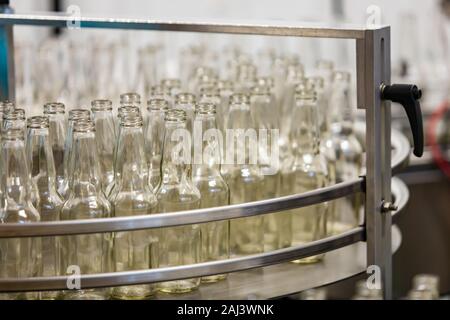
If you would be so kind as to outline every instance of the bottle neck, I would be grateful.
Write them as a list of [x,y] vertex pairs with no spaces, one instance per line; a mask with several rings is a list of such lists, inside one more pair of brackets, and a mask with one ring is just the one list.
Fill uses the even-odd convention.
[[159,157],[159,161],[161,161],[162,151],[164,139],[165,121],[164,123],[165,110],[150,110],[146,122],[147,124],[145,130],[145,137],[147,153],[151,158],[147,160],[153,161],[153,157]]
[[292,119],[292,126],[291,130],[293,142],[296,146],[293,151],[294,155],[298,156],[302,156],[306,154],[311,154],[315,155],[319,153],[319,143],[320,145],[317,111],[317,105],[314,99],[296,99]]
[[95,126],[96,134],[96,140],[99,152],[99,157],[108,156],[113,156],[114,152],[114,146],[116,139],[116,128],[114,118],[112,111],[97,111],[93,112],[93,119]]
[[353,125],[353,110],[351,106],[351,95],[350,86],[346,83],[339,83],[334,86],[332,95],[330,100],[330,104],[334,104],[335,107],[332,109],[330,123],[330,127],[332,131],[336,131],[348,133],[352,131]]
[[45,128],[39,129],[30,128],[28,131],[27,144],[27,154],[28,162],[30,166],[29,171],[30,169],[31,176],[38,187],[39,191],[50,191],[56,193],[56,174],[52,150],[49,138],[49,130]]
[[50,139],[51,145],[57,147],[64,148],[65,137],[66,133],[66,128],[65,115],[63,114],[57,113],[59,114],[48,114],[49,123]]
[[144,190],[149,191],[148,172],[148,166],[144,149],[144,140],[142,127],[125,127],[121,126],[121,135],[118,142],[118,156],[116,164],[116,181],[119,192],[125,190],[131,191]]
[[23,140],[3,140],[1,145],[2,145],[1,169],[2,179],[2,193],[6,200],[10,199],[18,205],[31,204],[32,197],[31,192],[31,179],[28,168],[25,150],[25,144]]
[[[94,132],[74,132],[73,137],[73,148],[70,159],[69,167],[69,172],[72,172],[70,181],[69,179],[70,192],[80,194],[101,194],[100,170],[97,152],[95,136]],[[71,171],[70,168],[74,168]]]
[[164,137],[162,167],[161,165],[162,184],[179,184],[183,182],[190,182],[192,178],[191,153],[191,136],[189,132],[186,128],[186,122],[167,122],[166,120]]
[[194,134],[193,138],[194,150],[194,161],[193,170],[195,176],[208,175],[220,175],[221,163],[221,145],[220,140],[221,134],[217,128],[215,114],[197,114],[194,123]]

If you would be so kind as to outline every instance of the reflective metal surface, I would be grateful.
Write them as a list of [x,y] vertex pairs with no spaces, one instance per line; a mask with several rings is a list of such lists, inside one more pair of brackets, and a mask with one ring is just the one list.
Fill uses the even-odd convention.
[[[198,19],[187,21],[177,19],[168,19],[164,20],[156,19],[140,19],[118,18],[108,17],[109,18],[82,16],[70,16],[65,14],[45,13],[40,14],[0,14],[0,24],[6,24],[61,27],[61,28],[78,26],[81,28],[99,28],[144,30],[175,31],[244,34],[288,36],[331,38],[360,39],[364,39],[367,26],[347,25],[327,25],[315,23],[300,23],[297,21],[272,20],[268,21],[259,21],[257,20],[250,22],[223,20],[200,20]],[[381,26],[373,29],[384,28]]]

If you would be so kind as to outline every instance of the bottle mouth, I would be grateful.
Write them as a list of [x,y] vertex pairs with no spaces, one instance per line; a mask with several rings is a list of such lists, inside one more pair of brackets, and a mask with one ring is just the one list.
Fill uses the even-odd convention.
[[79,108],[81,109],[73,109],[69,111],[69,115],[68,120],[77,120],[90,119],[90,111],[87,109],[83,109]]
[[132,92],[127,92],[129,93],[124,93],[120,95],[120,103],[122,104],[135,103],[140,104],[141,102],[141,97],[138,93]]
[[123,106],[118,108],[118,117],[120,118],[128,114],[140,114],[140,109],[136,106]]
[[186,113],[184,110],[178,109],[170,109],[172,110],[168,110],[165,115],[165,120],[166,122],[177,123],[182,123],[186,122]]
[[45,129],[49,128],[49,121],[48,117],[44,116],[34,116],[27,119],[27,128],[34,129]]
[[313,83],[309,81],[304,81],[296,86],[295,89],[295,99],[308,100],[315,101],[317,97],[315,87]]
[[234,90],[234,85],[232,81],[228,80],[219,80],[217,83],[217,88],[218,86],[219,90],[230,90],[230,91]]
[[150,90],[150,94],[153,96],[170,96],[171,94],[170,89],[161,85],[154,85],[156,86],[152,86]]
[[195,112],[199,115],[212,115],[216,114],[216,108],[215,104],[211,103],[200,103],[196,105]]
[[169,108],[169,104],[167,100],[163,99],[151,99],[147,101],[147,109],[150,110],[166,110]]
[[107,99],[96,99],[91,102],[91,109],[93,112],[110,111],[113,109],[112,106],[112,101]]
[[13,111],[15,108],[15,104],[12,102],[8,100],[5,100],[0,102],[0,113],[7,113]]
[[46,103],[44,106],[44,114],[65,114],[65,105],[62,103],[56,102],[52,102],[50,103]]
[[26,118],[24,109],[14,109],[13,111],[7,112],[3,114],[3,119],[6,120],[25,120]]
[[161,80],[161,86],[167,88],[171,89],[174,88],[180,88],[181,86],[181,81],[178,79],[172,78],[169,78]]
[[220,99],[220,91],[217,87],[213,86],[207,86],[205,87],[201,87],[200,90],[200,96],[201,98],[206,97],[219,97]]
[[143,126],[143,120],[141,115],[139,114],[133,113],[131,114],[127,114],[123,116],[120,120],[120,126],[125,127],[139,128]]
[[271,77],[260,77],[256,79],[256,84],[257,86],[270,88],[274,87],[274,79]]
[[190,93],[180,93],[175,96],[175,103],[178,104],[195,104],[196,100],[195,95]]
[[256,85],[258,86],[253,86],[250,91],[251,95],[254,96],[265,96],[270,95],[270,88],[269,86],[261,85]]
[[74,124],[73,131],[79,133],[86,133],[95,132],[95,127],[94,123],[90,120],[88,120],[82,119],[84,120],[76,121]]

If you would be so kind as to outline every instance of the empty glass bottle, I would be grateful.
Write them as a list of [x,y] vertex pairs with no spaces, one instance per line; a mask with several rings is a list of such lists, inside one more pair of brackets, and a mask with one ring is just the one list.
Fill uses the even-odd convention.
[[135,106],[140,108],[141,106],[141,97],[138,93],[130,92],[128,93],[124,93],[120,95],[120,106]]
[[[221,148],[220,137],[221,133],[217,129],[215,115],[215,105],[208,103],[202,103],[196,106],[196,115],[194,127],[194,143],[198,143],[202,151],[195,155],[193,169],[193,180],[194,184],[200,192],[201,197],[200,206],[202,208],[216,207],[228,205],[230,201],[229,188],[220,172],[221,162]],[[202,243],[202,257],[203,261],[210,261],[221,260],[229,258],[229,221],[219,221],[203,224],[201,225]],[[226,278],[225,274],[207,276],[202,278],[202,282],[215,282]]]
[[[161,167],[162,179],[157,193],[158,205],[157,213],[162,213],[196,209],[200,208],[200,191],[192,184],[191,148],[189,139],[190,135],[186,128],[186,112],[179,110],[170,110],[166,113],[162,168]],[[160,267],[173,266],[197,263],[201,261],[201,234],[199,225],[188,225],[176,227],[165,228],[160,231],[159,260]],[[166,282],[160,284],[160,290],[164,292],[173,293],[189,292],[198,288],[200,282],[198,278]],[[179,135],[184,137],[182,142]],[[179,149],[181,142],[183,149]]]
[[[297,147],[292,150],[293,154],[292,158],[286,161],[282,170],[282,195],[299,194],[327,186],[329,177],[328,174],[326,161],[319,151],[320,149],[319,131],[317,119],[317,104],[314,89],[301,84],[297,89],[295,97],[295,104],[293,108],[291,134],[291,139],[296,142]],[[292,237],[292,245],[297,245],[306,243],[326,237],[326,223],[328,207],[327,203],[321,203],[319,204],[297,209],[290,210],[292,217],[291,231]],[[293,261],[297,263],[310,263],[319,261],[324,255],[319,255]]]
[[[0,120],[3,121],[3,115],[6,113],[13,111],[15,108],[15,104],[7,100],[0,102]],[[2,126],[0,128],[0,139],[2,134],[3,128],[3,123]]]
[[[225,165],[222,166],[222,173],[230,189],[230,200],[231,204],[237,204],[260,200],[264,198],[263,192],[264,182],[264,178],[258,164],[257,134],[250,110],[250,100],[248,95],[242,94],[233,94],[231,97],[231,102],[229,114],[228,126],[226,141],[226,148]],[[255,217],[235,219],[230,222],[230,250],[233,255],[243,255],[263,252],[264,235],[263,218],[259,216]]]
[[[60,216],[60,211],[64,202],[56,190],[56,172],[53,159],[53,154],[50,142],[49,125],[48,117],[35,116],[28,119],[27,156],[33,185],[35,185],[37,189],[39,200],[38,205],[36,208],[40,214],[41,221],[58,221]],[[40,276],[57,276],[60,274],[59,267],[59,249],[57,237],[42,237],[42,264]],[[56,299],[58,295],[58,291],[46,291],[41,293],[41,299]]]
[[91,104],[91,109],[95,126],[97,147],[100,164],[102,179],[102,188],[106,193],[108,186],[114,181],[114,166],[113,164],[114,150],[116,142],[116,136],[114,118],[112,111],[112,101],[108,100],[94,100]]
[[161,80],[161,86],[169,90],[171,95],[171,96],[175,96],[179,93],[180,93],[182,88],[181,85],[181,81],[178,79],[169,78]]
[[68,194],[69,180],[72,174],[71,169],[69,165],[69,160],[71,159],[71,155],[73,147],[73,129],[74,125],[77,121],[84,120],[90,120],[90,114],[89,110],[85,109],[73,109],[69,111],[68,121],[67,132],[65,139],[64,150],[64,182],[63,186],[58,189],[59,194],[66,199]]
[[[133,114],[124,116],[121,120],[121,136],[118,142],[118,156],[115,169],[120,172],[115,182],[115,192],[109,197],[113,210],[113,217],[151,214],[155,212],[156,204],[156,198],[149,185],[147,161],[145,152],[142,126],[143,122],[140,115]],[[157,230],[141,230],[130,232],[116,232],[113,236],[113,258],[114,270],[117,272],[148,269],[157,266]],[[112,292],[113,298],[124,299],[142,299],[151,296],[155,291],[154,285],[144,285],[123,286],[114,288]]]
[[[280,127],[279,121],[276,110],[276,100],[268,86],[256,86],[251,89],[251,113],[255,122],[259,134],[258,155],[258,162],[261,172],[264,176],[264,184],[261,192],[263,198],[268,199],[280,197],[281,171],[279,160],[278,144],[279,136],[278,132]],[[290,215],[287,213],[276,213],[264,216],[264,251],[270,251],[290,246],[291,238],[288,232],[290,223]]]
[[[111,216],[111,207],[101,188],[101,177],[95,137],[95,126],[90,120],[76,121],[73,126],[73,149],[69,163],[72,168],[72,175],[69,181],[69,188],[68,197],[62,208],[60,220],[68,220],[106,218]],[[109,272],[110,256],[110,234],[94,234],[67,236],[61,237],[61,273],[65,273],[69,266],[77,266],[82,274],[100,273]],[[64,291],[64,299],[86,299],[93,300],[108,298],[108,289],[85,289],[81,288]]]
[[194,94],[188,93],[180,93],[175,96],[175,103],[174,108],[177,109],[182,110],[186,112],[186,118],[187,122],[186,124],[186,128],[192,135],[193,129],[193,123],[195,115],[195,110],[196,98]]
[[26,121],[25,110],[16,108],[17,109],[15,109],[3,114],[3,131],[7,131],[9,129],[17,129],[22,130],[24,136],[24,140],[26,137]]
[[[3,203],[0,214],[0,223],[27,223],[40,221],[40,215],[32,203],[30,188],[31,180],[26,157],[23,130],[15,128],[4,131],[1,144],[1,162],[0,166],[1,170]],[[41,238],[6,238],[0,240],[0,278],[14,278],[35,277],[39,275],[41,271]],[[37,299],[40,295],[34,291],[29,293],[22,293],[0,294],[0,299]]]
[[54,164],[56,172],[56,184],[57,190],[62,190],[64,187],[64,153],[65,137],[67,130],[66,126],[65,113],[65,107],[63,103],[54,102],[50,103],[46,103],[44,106],[44,115],[48,117],[49,121],[49,136],[50,144],[52,148]]
[[[329,102],[330,109],[329,113],[329,132],[322,147],[322,152],[327,158],[328,163],[332,166],[334,165],[334,174],[335,182],[338,183],[358,178],[361,173],[363,162],[363,149],[353,130],[353,110],[351,105],[350,92],[350,74],[347,72],[335,72],[332,93]],[[338,199],[333,202],[334,209],[329,220],[329,228],[330,234],[338,234],[355,227],[359,225],[362,208],[362,198],[361,194],[356,194],[342,199]]]
[[148,157],[149,169],[149,180],[153,190],[156,190],[160,183],[161,179],[161,163],[163,150],[164,134],[164,118],[169,106],[167,100],[159,99],[150,99],[147,104],[147,114],[146,125],[144,134],[146,147],[146,153]]

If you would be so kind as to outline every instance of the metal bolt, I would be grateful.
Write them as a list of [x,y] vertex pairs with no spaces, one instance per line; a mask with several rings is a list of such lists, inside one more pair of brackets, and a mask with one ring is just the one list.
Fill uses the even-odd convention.
[[398,206],[391,202],[387,202],[383,201],[381,208],[381,210],[384,214],[385,213],[393,211],[396,211],[398,208]]

